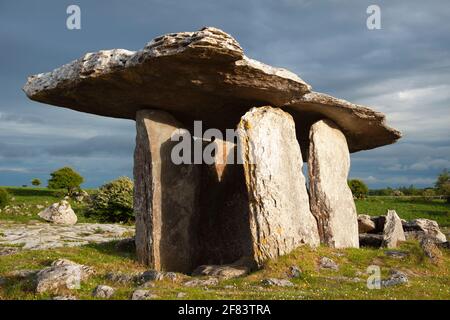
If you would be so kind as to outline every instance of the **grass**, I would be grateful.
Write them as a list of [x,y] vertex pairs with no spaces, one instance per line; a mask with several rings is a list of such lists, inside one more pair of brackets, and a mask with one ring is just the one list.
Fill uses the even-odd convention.
[[[387,256],[384,249],[334,249],[323,247],[316,248],[302,247],[287,255],[273,261],[269,261],[263,269],[241,278],[220,281],[218,285],[206,289],[202,287],[188,288],[182,285],[190,277],[180,274],[176,282],[166,280],[154,282],[156,287],[149,289],[161,299],[177,299],[177,294],[181,292],[186,294],[182,299],[450,299],[450,255],[447,250],[438,264],[433,264],[423,254],[417,242],[406,242],[398,249],[410,254],[401,260]],[[69,292],[81,299],[94,299],[91,293],[98,284],[106,284],[118,289],[112,299],[129,299],[137,284],[119,284],[108,281],[105,276],[108,272],[138,273],[146,269],[136,261],[134,253],[116,252],[115,242],[105,244],[91,245],[75,248],[64,248],[42,251],[25,251],[9,256],[5,256],[0,259],[0,275],[8,280],[0,289],[0,299],[51,299],[51,294],[34,294],[31,281],[17,279],[10,275],[13,270],[30,269],[37,270],[49,265],[53,261],[59,258],[66,258],[76,262],[94,267],[97,273],[81,285],[81,289]],[[371,290],[367,288],[365,271],[367,267],[374,264],[381,267],[382,278],[386,278],[391,268],[399,269],[408,274],[409,283],[393,287]],[[285,278],[290,266],[297,265],[302,271],[301,278],[291,279],[295,287],[263,287],[260,280],[271,277]],[[325,255],[339,264],[339,271],[323,270],[318,268],[318,260]],[[361,282],[353,282],[348,279],[360,276]]]
[[355,203],[359,214],[378,215],[384,215],[388,209],[394,209],[400,217],[406,220],[410,220],[418,218],[425,218],[435,220],[441,227],[450,228],[450,204],[443,200],[434,200],[426,201],[422,199],[417,199],[405,197],[390,197],[374,196],[366,199],[356,200]]
[[[38,205],[46,207],[63,199],[64,195],[64,191],[45,188],[31,187],[1,187],[6,189],[13,199],[9,205],[10,206],[20,206],[20,214],[6,214],[3,209],[0,213],[0,221],[10,221],[20,223],[26,223],[32,220],[41,220],[37,215],[42,209],[37,208]],[[84,223],[91,222],[91,223],[98,222],[95,218],[86,216],[86,205],[72,200],[68,200],[78,217],[78,222]],[[89,193],[93,193],[93,190],[85,190]]]
[[[450,299],[450,254],[448,250],[443,250],[443,255],[439,263],[433,264],[424,255],[417,242],[411,241],[403,244],[399,250],[407,252],[408,256],[402,259],[387,256],[384,249],[334,249],[323,247],[316,248],[302,247],[288,255],[267,263],[264,268],[245,277],[221,281],[217,286],[188,288],[181,284],[190,277],[180,274],[177,283],[166,280],[155,282],[155,287],[149,289],[161,299],[177,299],[177,294],[181,292],[187,294],[182,299]],[[48,294],[34,294],[33,285],[29,280],[21,280],[10,275],[13,271],[27,269],[40,270],[59,258],[66,258],[95,268],[96,274],[71,293],[81,299],[93,299],[91,292],[98,284],[107,284],[117,289],[114,299],[129,299],[137,284],[119,284],[108,281],[105,276],[109,272],[139,273],[147,269],[136,261],[134,253],[116,251],[115,242],[103,244],[95,244],[80,247],[35,251],[21,251],[12,255],[0,256],[0,277],[6,278],[6,283],[0,286],[0,299],[47,299],[52,297]],[[358,213],[377,215],[385,214],[387,209],[395,209],[403,219],[427,218],[435,220],[444,228],[450,227],[450,205],[440,200],[427,201],[404,198],[380,197],[371,197],[356,201]],[[38,219],[36,213],[40,211],[35,205],[48,205],[61,199],[55,191],[44,188],[23,188],[7,187],[8,190],[15,199],[12,205],[26,205],[31,216],[20,216],[0,214],[0,221],[5,220],[20,222],[25,222]],[[408,274],[410,280],[407,284],[394,287],[371,290],[367,288],[365,271],[369,265],[377,265],[381,267],[382,276],[387,278],[390,268],[399,269]],[[269,277],[286,278],[289,267],[295,265],[302,270],[301,277],[292,280],[295,286],[291,288],[265,287],[261,285],[261,280]],[[324,256],[329,257],[338,263],[340,267],[338,271],[321,270],[317,267],[319,259]],[[93,222],[84,216],[84,205],[71,203],[81,222]],[[361,282],[349,281],[355,277],[362,278]]]

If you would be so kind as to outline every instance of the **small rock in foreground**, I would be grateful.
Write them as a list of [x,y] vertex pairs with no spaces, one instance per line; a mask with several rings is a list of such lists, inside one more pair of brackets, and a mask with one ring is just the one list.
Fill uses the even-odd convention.
[[319,266],[320,268],[325,269],[329,269],[337,271],[339,268],[337,264],[331,259],[326,257],[321,257],[320,259]]
[[109,286],[105,285],[98,285],[94,290],[92,294],[94,297],[98,298],[107,299],[111,297],[114,294],[115,290],[115,289]]
[[291,287],[295,285],[290,281],[286,279],[281,279],[271,278],[267,278],[269,279],[264,279],[260,282],[264,285],[269,286],[289,287]]
[[152,293],[148,290],[146,290],[138,289],[133,292],[131,300],[148,300],[158,298],[158,296]]

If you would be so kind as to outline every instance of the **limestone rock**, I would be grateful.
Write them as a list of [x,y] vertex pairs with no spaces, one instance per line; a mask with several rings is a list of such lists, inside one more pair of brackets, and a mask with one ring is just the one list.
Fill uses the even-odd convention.
[[189,287],[196,287],[201,286],[205,287],[218,285],[219,281],[218,279],[214,277],[209,277],[211,278],[203,279],[193,279],[188,281],[184,283],[184,286]]
[[138,260],[156,270],[165,270],[189,273],[195,266],[195,252],[196,234],[195,229],[197,196],[199,181],[199,175],[198,168],[191,164],[185,164],[175,165],[171,158],[172,148],[179,142],[171,140],[172,135],[176,134],[182,127],[172,116],[165,112],[153,110],[142,110],[136,114],[136,147],[134,157],[134,209],[136,216],[136,248]]
[[421,238],[420,245],[424,253],[433,263],[437,264],[441,261],[442,257],[442,253],[439,248],[436,244],[433,238],[427,237]]
[[272,286],[287,287],[291,287],[295,285],[290,281],[286,279],[268,278],[269,279],[264,279],[260,282],[264,285],[267,286]]
[[299,278],[301,276],[302,272],[300,268],[296,266],[291,266],[289,269],[288,275],[292,278]]
[[224,265],[202,265],[195,269],[192,275],[195,276],[211,276],[218,277],[224,279],[228,279],[243,276],[250,272],[250,268],[242,259],[232,264]]
[[77,297],[76,297],[72,295],[64,295],[62,296],[56,296],[51,299],[54,300],[60,300],[64,301],[71,300],[78,300]]
[[321,257],[319,263],[319,267],[322,269],[330,269],[335,271],[339,270],[339,266],[331,259],[326,257]]
[[322,120],[317,122],[311,127],[310,136],[310,143],[308,163],[311,212],[316,218],[321,242],[331,247],[339,248],[354,247],[359,247],[357,215],[352,193],[348,186],[347,181],[350,165],[350,157],[345,136],[335,124],[328,120]]
[[148,281],[162,281],[164,278],[164,272],[162,272],[154,270],[149,270],[142,273],[138,276],[138,282],[143,283],[147,282]]
[[264,101],[273,105],[280,106],[310,90],[310,86],[293,73],[284,69],[272,67],[246,57],[236,40],[221,30],[214,28],[205,28],[195,32],[182,32],[161,36],[148,43],[142,50],[135,52],[121,49],[107,50],[87,54],[83,57],[48,73],[31,76],[24,88],[28,96],[37,101],[110,117],[134,119],[138,110],[155,108],[169,111],[177,118],[186,123],[191,123],[195,119],[203,119],[208,127],[225,128],[233,128],[242,113],[255,101]]
[[319,119],[328,118],[336,122],[347,136],[350,152],[378,147],[395,142],[402,134],[387,126],[383,114],[373,111],[366,107],[354,104],[319,93],[310,92],[311,87],[293,73],[284,69],[272,67],[246,57],[235,39],[221,30],[209,27],[195,32],[181,32],[161,36],[148,43],[142,50],[135,52],[122,49],[104,50],[88,54],[53,71],[29,77],[23,89],[28,97],[36,101],[99,115],[120,118],[135,119],[137,110],[154,108],[168,111],[185,124],[202,119],[206,128],[234,128],[241,115],[253,106],[271,105],[277,107],[285,106],[292,113],[298,125],[298,135],[302,145],[307,149],[309,144],[309,127]]
[[128,284],[134,282],[136,278],[136,276],[132,274],[128,274],[120,272],[110,272],[108,273],[107,273],[105,278],[109,281],[114,282],[120,284]]
[[77,221],[77,217],[70,205],[66,200],[63,200],[58,203],[54,203],[49,207],[43,211],[37,214],[44,220],[57,224],[70,225],[74,225]]
[[309,137],[309,128],[317,121],[323,119],[328,119],[334,122],[342,131],[345,135],[350,153],[362,150],[366,150],[393,143],[399,139],[402,135],[399,131],[386,125],[385,115],[381,113],[364,106],[356,104],[321,93],[315,92],[310,92],[297,99],[290,102],[284,107],[293,115],[297,125],[297,134],[303,154],[308,155]]
[[388,279],[384,280],[381,281],[381,286],[384,287],[396,286],[397,285],[408,283],[409,280],[407,275],[405,273],[394,269],[390,271],[390,276]]
[[401,220],[395,211],[396,210],[388,210],[386,217],[386,221],[384,225],[382,247],[395,248],[398,246],[399,241],[406,241],[405,236],[402,225]]
[[148,290],[146,290],[138,289],[133,292],[131,300],[148,300],[157,298],[159,297],[155,294],[154,294]]
[[94,297],[104,299],[108,299],[115,293],[115,289],[109,286],[105,285],[98,285],[94,290],[92,294]]
[[368,233],[372,232],[376,230],[376,225],[369,215],[361,214],[359,214],[357,219],[358,221],[358,231],[360,234],[363,233]]
[[409,222],[403,223],[403,227],[406,232],[416,232],[415,238],[421,238],[425,237],[432,238],[437,242],[446,242],[447,240],[445,235],[440,231],[439,226],[437,222],[433,220],[426,219],[420,218],[422,219],[415,219]]
[[53,262],[50,267],[45,268],[39,271],[36,275],[36,293],[52,292],[56,292],[62,289],[75,289],[79,288],[80,283],[85,280],[95,272],[92,268],[64,259],[60,259]]
[[238,127],[238,132],[242,158],[244,162],[244,170],[250,205],[250,225],[253,243],[254,259],[258,265],[262,265],[264,261],[288,253],[302,244],[308,244],[314,246],[319,245],[319,238],[316,222],[309,208],[309,201],[302,170],[303,160],[295,134],[295,127],[292,117],[281,109],[269,107],[252,108],[242,117]]

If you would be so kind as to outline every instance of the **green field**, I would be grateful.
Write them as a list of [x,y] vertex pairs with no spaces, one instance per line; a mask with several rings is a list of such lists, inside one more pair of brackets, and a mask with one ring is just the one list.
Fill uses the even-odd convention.
[[[450,299],[450,254],[448,250],[442,250],[442,255],[438,262],[433,263],[425,256],[417,242],[409,241],[403,244],[399,250],[408,253],[407,258],[399,259],[386,255],[386,249],[334,249],[323,247],[314,249],[303,247],[274,261],[269,261],[263,269],[244,277],[221,281],[218,285],[207,288],[202,287],[186,288],[182,283],[191,277],[179,274],[176,283],[168,280],[157,281],[151,291],[161,299],[176,299],[179,292],[185,293],[184,299]],[[47,299],[52,297],[48,294],[34,295],[31,281],[16,278],[11,274],[14,270],[29,269],[37,270],[49,265],[53,261],[59,258],[66,258],[76,262],[94,267],[97,273],[71,294],[81,299],[93,299],[91,293],[98,284],[106,284],[118,289],[113,299],[129,299],[133,290],[137,288],[137,284],[118,284],[106,280],[106,273],[111,272],[135,273],[144,271],[145,267],[137,263],[134,252],[124,252],[116,250],[115,241],[107,244],[36,251],[23,251],[12,255],[0,257],[0,274],[6,281],[0,288],[0,299]],[[450,204],[438,200],[426,201],[409,198],[371,197],[356,202],[358,212],[373,215],[385,214],[387,209],[395,209],[403,219],[426,218],[436,220],[444,228],[450,227]],[[25,222],[38,219],[36,205],[50,204],[61,199],[57,191],[40,188],[7,188],[15,199],[13,205],[27,206],[25,212],[32,215],[16,215],[0,214],[0,223],[5,220],[19,222]],[[366,285],[366,268],[371,265],[380,265],[383,278],[387,278],[390,268],[399,269],[408,275],[409,283],[387,288],[369,290]],[[287,288],[262,286],[261,280],[269,277],[286,278],[289,267],[295,265],[302,270],[301,276],[291,280],[295,286]],[[339,264],[339,271],[323,270],[318,268],[318,260],[325,255]],[[73,203],[74,209],[82,222],[89,221],[84,215],[84,205]],[[355,277],[361,280],[357,282],[351,281]]]

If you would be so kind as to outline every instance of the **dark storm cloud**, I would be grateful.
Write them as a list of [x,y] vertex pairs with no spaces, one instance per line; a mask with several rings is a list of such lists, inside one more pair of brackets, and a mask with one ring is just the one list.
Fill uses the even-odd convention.
[[[381,7],[382,30],[369,31],[366,27],[366,9],[373,1],[252,0],[248,1],[235,0],[221,1],[199,0],[184,1],[166,0],[141,1],[99,0],[66,1],[56,0],[34,1],[14,0],[0,2],[0,124],[0,184],[22,184],[35,174],[43,177],[58,166],[71,165],[84,173],[88,185],[94,186],[119,175],[131,175],[135,128],[132,121],[103,118],[28,101],[21,89],[28,75],[48,71],[77,58],[87,52],[112,48],[141,49],[150,39],[165,33],[199,29],[203,26],[216,26],[232,34],[241,44],[248,56],[273,65],[287,68],[297,73],[317,90],[370,106],[385,113],[390,124],[404,132],[404,138],[397,144],[352,155],[352,177],[362,177],[373,187],[404,184],[429,185],[440,170],[449,165],[450,81],[450,8],[448,1],[388,0],[375,2]],[[70,31],[65,28],[66,9],[69,4],[79,4],[82,12],[82,30]]]

